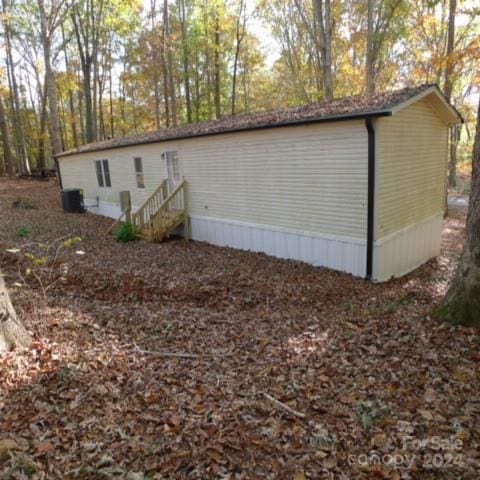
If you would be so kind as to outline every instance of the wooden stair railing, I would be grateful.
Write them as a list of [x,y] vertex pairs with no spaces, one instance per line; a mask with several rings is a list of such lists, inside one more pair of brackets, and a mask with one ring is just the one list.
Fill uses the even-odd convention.
[[186,221],[186,183],[184,179],[170,194],[166,194],[168,182],[165,179],[161,184],[135,213],[131,215],[133,225],[139,237],[143,238],[150,241],[159,242],[166,238],[176,228],[183,223],[185,223],[185,237],[187,240],[189,235],[188,224]]
[[[186,183],[184,179],[167,197],[157,210],[150,216],[149,227],[149,237],[150,241],[159,242],[166,238],[176,228],[186,221],[186,198],[185,189]],[[188,226],[186,226],[185,238],[188,238]]]
[[126,209],[122,211],[120,215],[108,229],[105,234],[105,235],[109,235],[113,230],[121,221],[122,218],[127,215],[130,209],[130,207],[127,207]]
[[156,189],[138,209],[132,216],[132,224],[139,232],[149,227],[150,218],[159,208],[164,202],[167,196],[168,184],[165,178]]

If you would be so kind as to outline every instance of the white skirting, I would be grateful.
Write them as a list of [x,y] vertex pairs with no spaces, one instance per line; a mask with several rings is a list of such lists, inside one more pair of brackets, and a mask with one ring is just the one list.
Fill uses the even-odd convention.
[[318,266],[323,266],[342,271],[361,277],[365,277],[366,259],[366,242],[360,239],[328,235],[323,235],[310,232],[299,231],[278,227],[194,215],[190,215],[191,238],[195,240],[208,242],[212,244],[265,253],[276,257],[303,261]]
[[443,211],[413,225],[405,228],[379,240],[374,243],[373,266],[373,280],[380,282],[386,281],[393,277],[400,277],[414,270],[424,263],[440,254],[441,246],[441,233],[442,229]]
[[117,204],[103,201],[99,201],[97,206],[97,199],[90,199],[84,198],[84,204],[88,212],[116,219],[120,216],[121,212],[120,206]]
[[[195,215],[190,215],[191,239],[199,241],[204,241],[215,245],[224,246],[264,253],[280,258],[299,260],[317,266],[322,266],[349,273],[358,277],[366,277],[366,241],[361,239],[294,230],[285,228]],[[373,262],[373,280],[377,282],[387,281],[393,277],[400,277],[415,269],[440,253],[443,212],[433,216],[381,239],[374,243]],[[89,212],[117,219],[121,212],[118,204],[102,201],[95,207],[96,200],[84,199]],[[182,233],[181,227],[177,233]]]

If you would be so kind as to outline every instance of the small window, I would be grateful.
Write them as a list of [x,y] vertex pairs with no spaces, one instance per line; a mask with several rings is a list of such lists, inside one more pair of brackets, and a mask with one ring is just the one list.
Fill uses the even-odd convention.
[[108,160],[103,160],[103,166],[104,174],[105,186],[107,187],[111,187],[111,182],[109,169],[109,165]]
[[97,179],[99,187],[104,187],[103,173],[102,170],[102,162],[99,160],[97,160],[96,162],[95,160]]
[[97,179],[99,187],[111,187],[111,181],[108,160],[96,160],[95,163]]
[[134,157],[134,167],[136,178],[137,187],[142,189],[145,188],[144,178],[143,167],[142,158],[138,157]]

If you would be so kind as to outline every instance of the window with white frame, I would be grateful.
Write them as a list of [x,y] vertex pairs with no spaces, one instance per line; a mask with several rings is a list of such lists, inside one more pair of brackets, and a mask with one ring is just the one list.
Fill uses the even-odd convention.
[[136,179],[137,187],[141,189],[145,188],[144,176],[143,169],[143,165],[142,158],[140,157],[135,157],[134,160],[134,167]]
[[109,163],[106,159],[104,160],[99,160],[95,161],[95,166],[96,170],[97,180],[99,187],[111,187],[111,180],[109,168]]

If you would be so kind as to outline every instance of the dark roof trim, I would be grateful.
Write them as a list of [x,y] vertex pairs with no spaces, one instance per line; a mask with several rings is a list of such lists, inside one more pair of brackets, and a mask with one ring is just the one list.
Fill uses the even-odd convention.
[[190,134],[170,138],[133,141],[129,143],[121,145],[100,146],[84,151],[68,151],[57,154],[53,157],[60,158],[70,156],[109,150],[113,150],[130,147],[137,145],[143,145],[188,139],[192,138],[226,134],[231,133],[287,127],[332,122],[355,120],[364,120],[370,118],[385,117],[392,116],[392,110],[379,110],[381,111],[361,113],[327,116],[315,119],[297,120],[282,122],[275,124],[258,125],[235,128],[228,129],[220,131]]

